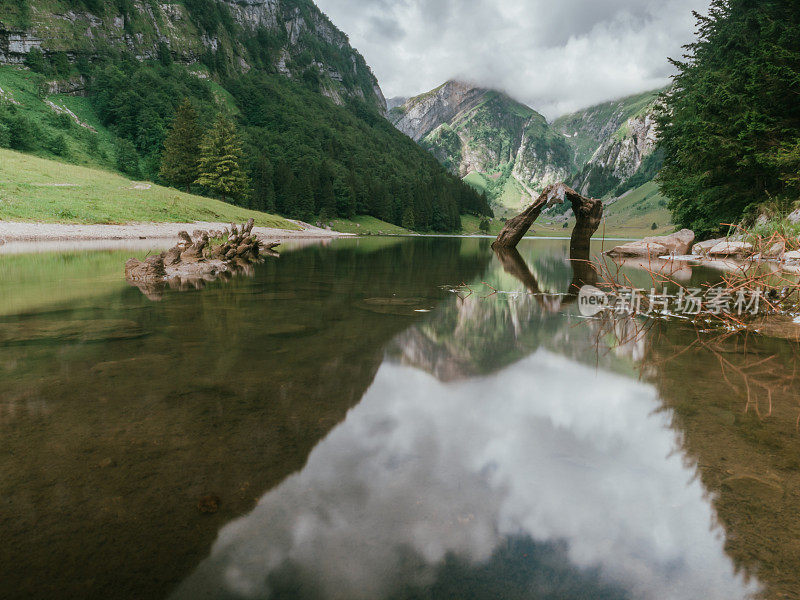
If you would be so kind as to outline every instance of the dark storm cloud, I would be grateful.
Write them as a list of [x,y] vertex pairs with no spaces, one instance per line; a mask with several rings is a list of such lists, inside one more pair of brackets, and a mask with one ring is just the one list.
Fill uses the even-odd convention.
[[695,29],[691,10],[706,11],[708,0],[515,0],[317,0],[318,5],[345,31],[373,68],[387,96],[410,96],[435,87],[450,78],[460,78],[483,85],[500,88],[551,117],[601,101],[667,85],[671,71],[667,56],[680,56],[681,46],[691,40]]

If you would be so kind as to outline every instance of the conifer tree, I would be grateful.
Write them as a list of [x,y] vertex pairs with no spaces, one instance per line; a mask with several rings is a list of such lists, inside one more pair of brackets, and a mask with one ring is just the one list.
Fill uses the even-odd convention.
[[274,177],[273,169],[269,160],[265,155],[261,154],[256,161],[253,170],[253,190],[251,204],[251,208],[266,212],[271,212],[275,210],[275,200]]
[[199,176],[198,161],[201,133],[198,123],[197,115],[190,101],[186,99],[178,109],[172,127],[165,140],[160,171],[160,176],[171,185],[184,188],[188,194],[191,190],[191,185]]
[[413,208],[410,204],[405,210],[403,214],[402,219],[401,226],[406,229],[411,230],[415,229],[415,220]]
[[334,191],[334,183],[333,176],[327,164],[323,163],[319,175],[319,183],[316,196],[316,202],[321,221],[329,221],[337,216],[336,199]]
[[800,12],[796,1],[774,0],[712,0],[708,16],[695,13],[698,24],[698,40],[688,46],[685,59],[672,61],[678,70],[672,90],[664,96],[664,108],[658,119],[660,142],[665,161],[659,175],[661,190],[669,199],[676,224],[694,229],[700,235],[717,235],[727,230],[727,223],[735,223],[744,216],[755,216],[758,206],[769,199],[789,205],[798,197],[796,188],[791,187],[800,162],[800,156],[792,156],[800,145],[800,103],[796,97],[800,76]]
[[199,175],[196,181],[197,184],[204,186],[214,193],[219,195],[224,202],[231,198],[234,202],[245,196],[249,189],[249,180],[241,166],[243,154],[242,147],[235,125],[231,120],[223,115],[219,115],[214,125],[204,138],[200,147]]

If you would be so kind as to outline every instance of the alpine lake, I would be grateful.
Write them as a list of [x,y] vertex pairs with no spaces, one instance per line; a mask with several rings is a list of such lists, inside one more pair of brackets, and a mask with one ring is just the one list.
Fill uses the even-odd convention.
[[[146,249],[68,250],[0,255],[0,598],[401,600],[422,599],[600,599],[713,600],[800,598],[800,361],[797,342],[749,333],[718,335],[679,321],[659,321],[639,330],[636,319],[587,318],[569,293],[575,270],[566,240],[524,240],[511,260],[499,258],[484,238],[378,237],[289,244],[247,274],[189,289],[146,293],[124,281],[123,264]],[[690,267],[682,274],[687,285],[721,277],[709,267]],[[621,267],[630,280],[650,290],[650,274],[633,266]]]

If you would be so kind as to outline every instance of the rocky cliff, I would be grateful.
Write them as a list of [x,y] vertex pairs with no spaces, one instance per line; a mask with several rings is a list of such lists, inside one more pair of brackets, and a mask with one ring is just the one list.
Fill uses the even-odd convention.
[[565,179],[574,168],[573,155],[563,136],[552,130],[542,115],[500,92],[474,86],[464,82],[450,81],[436,89],[411,99],[390,111],[389,117],[393,124],[432,153],[451,171],[487,193],[498,208],[516,209],[538,195],[546,185]]
[[603,196],[618,190],[623,191],[634,176],[638,175],[632,184],[641,185],[652,179],[660,168],[659,157],[655,155],[657,140],[654,113],[658,95],[662,89],[599,105],[559,118],[552,126],[562,133],[575,152],[580,171],[571,181],[571,186],[585,195]]
[[377,81],[361,55],[351,47],[347,37],[309,0],[191,0],[163,3],[140,0],[127,2],[103,3],[90,0],[66,0],[18,2],[13,0],[0,0],[0,64],[23,64],[32,48],[39,49],[47,56],[64,53],[73,63],[83,57],[89,59],[113,51],[132,53],[139,59],[169,59],[189,65],[202,63],[223,70],[244,72],[256,67],[282,73],[288,77],[316,81],[321,92],[341,105],[349,98],[361,98],[385,113],[386,103]]

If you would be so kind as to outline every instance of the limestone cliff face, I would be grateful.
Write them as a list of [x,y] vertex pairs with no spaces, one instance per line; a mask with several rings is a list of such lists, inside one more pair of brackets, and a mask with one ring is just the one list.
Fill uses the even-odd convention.
[[390,114],[390,119],[399,130],[418,142],[441,125],[450,123],[458,115],[473,108],[488,91],[465,83],[451,81],[425,94],[409,99],[402,105],[392,110]]
[[608,178],[623,183],[633,176],[642,167],[644,159],[651,155],[656,150],[657,138],[656,126],[653,113],[649,112],[642,115],[629,119],[622,128],[604,142],[596,151],[586,166],[573,182],[575,189],[586,195],[590,192],[593,177],[599,172]]
[[498,91],[477,87],[464,82],[450,81],[435,90],[408,100],[402,105],[391,110],[388,116],[396,127],[427,149],[452,172],[484,188],[498,207],[515,209],[536,197],[543,188],[552,183],[566,179],[573,170],[573,155],[563,136],[553,131],[541,114]]
[[654,117],[658,95],[663,90],[657,90],[594,106],[560,118],[552,126],[561,133],[574,150],[580,170],[570,184],[584,195],[601,196],[611,193],[640,172],[642,183],[656,175],[658,165],[648,163],[647,159],[654,154],[657,144],[657,134]]
[[361,98],[385,113],[386,103],[377,81],[361,55],[350,46],[348,38],[309,0],[215,0],[214,14],[200,13],[190,4],[182,2],[159,3],[142,0],[133,0],[130,11],[122,14],[113,3],[105,3],[101,15],[75,9],[76,2],[31,0],[25,12],[14,3],[0,14],[0,64],[22,64],[32,48],[37,48],[46,54],[64,52],[74,61],[80,56],[92,57],[110,47],[132,53],[140,60],[155,59],[166,49],[175,61],[187,64],[215,61],[242,72],[258,67],[280,72],[289,77],[298,78],[311,76],[318,80],[320,92],[341,104],[349,98]]

